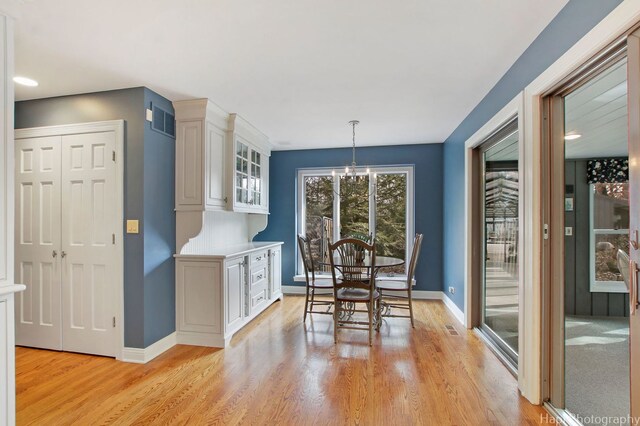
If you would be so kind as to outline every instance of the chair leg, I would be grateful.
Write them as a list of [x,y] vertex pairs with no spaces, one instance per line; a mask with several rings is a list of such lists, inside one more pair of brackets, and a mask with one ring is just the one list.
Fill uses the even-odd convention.
[[410,316],[411,324],[412,328],[415,328],[414,321],[413,311],[412,304],[412,298],[411,291],[409,291],[408,294],[408,299]]
[[378,299],[376,302],[376,312],[375,310],[376,316],[376,331],[380,332],[381,322],[381,299]]
[[372,303],[367,303],[368,312],[369,320],[369,331],[368,329],[369,337],[369,345],[372,346],[372,339],[373,319],[373,311],[374,307]]
[[340,302],[336,301],[335,300],[334,307],[334,311],[333,315],[334,323],[334,344],[337,344],[337,328],[339,313],[339,308]]
[[309,297],[309,293],[310,289],[308,285],[306,287],[306,294],[305,305],[304,309],[303,322],[306,322],[307,313],[308,311]]
[[313,308],[315,299],[315,288],[312,288],[310,293],[311,295],[310,303],[310,307],[309,311],[312,312],[313,312]]

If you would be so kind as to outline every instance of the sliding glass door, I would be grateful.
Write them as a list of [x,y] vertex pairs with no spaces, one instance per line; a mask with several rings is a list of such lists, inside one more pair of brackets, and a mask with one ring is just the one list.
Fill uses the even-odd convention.
[[544,313],[547,324],[545,340],[548,344],[544,385],[545,398],[568,423],[579,421],[588,424],[637,424],[640,411],[640,322],[638,315],[638,263],[640,259],[640,244],[638,233],[640,226],[640,35],[635,32],[623,41],[606,49],[545,98],[543,115],[549,126],[545,132],[545,185],[546,201],[544,221],[547,232],[544,244],[545,286],[546,299]]
[[483,251],[481,268],[482,278],[481,306],[482,310],[480,329],[512,366],[514,371],[517,365],[518,351],[518,301],[519,265],[518,261],[519,198],[518,135],[517,119],[516,118],[488,139],[480,148],[482,165],[481,194],[482,222],[481,226]]

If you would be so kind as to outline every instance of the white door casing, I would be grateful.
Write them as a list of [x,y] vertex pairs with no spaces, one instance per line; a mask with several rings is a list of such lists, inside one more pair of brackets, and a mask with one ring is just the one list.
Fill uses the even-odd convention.
[[[123,310],[123,161],[124,121],[99,122],[16,130],[16,146],[28,148],[28,141],[39,140],[41,145],[46,141],[56,141],[58,177],[40,182],[55,182],[57,186],[57,219],[55,227],[57,239],[56,248],[46,246],[46,252],[57,268],[58,290],[51,301],[58,303],[59,345],[56,349],[110,356],[121,359],[124,347]],[[21,154],[20,148],[16,154],[16,230],[24,213],[20,198],[21,172],[20,168]],[[18,344],[45,348],[28,335],[23,341],[21,330],[17,327]],[[44,299],[37,299],[38,305],[50,294],[40,292],[40,286],[33,291],[39,297],[43,293]],[[18,324],[24,315],[19,304],[15,314]],[[18,269],[24,260],[18,249],[15,262]],[[20,234],[16,233],[16,249],[21,245]],[[32,223],[42,215],[38,209],[38,215],[33,215]]]
[[15,171],[16,176],[15,199],[16,210],[15,219],[15,261],[16,281],[27,286],[26,291],[16,294],[16,344],[58,350],[62,349],[60,266],[60,230],[61,216],[60,193],[60,136],[45,137],[16,140]]

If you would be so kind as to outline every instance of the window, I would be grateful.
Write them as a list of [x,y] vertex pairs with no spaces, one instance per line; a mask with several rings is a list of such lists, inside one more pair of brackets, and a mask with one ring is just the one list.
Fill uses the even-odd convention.
[[[366,238],[371,234],[376,239],[378,255],[407,259],[414,233],[413,210],[413,166],[379,167],[359,170],[355,181],[346,181],[343,173],[332,173],[332,169],[301,169],[298,174],[298,232],[304,234],[310,239],[313,256],[318,261],[328,261],[328,243],[350,236]],[[381,271],[389,275],[405,273],[406,265]],[[330,267],[319,265],[318,270],[329,273]],[[303,274],[302,265],[298,258],[298,273]]]
[[629,248],[629,192],[627,183],[596,183],[590,185],[590,292],[627,292],[621,273],[617,265],[617,253],[619,249],[628,252]]

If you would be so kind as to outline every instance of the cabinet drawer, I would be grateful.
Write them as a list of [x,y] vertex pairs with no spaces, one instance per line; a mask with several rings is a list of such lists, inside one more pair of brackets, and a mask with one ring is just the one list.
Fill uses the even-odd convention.
[[252,252],[250,255],[250,266],[253,271],[254,264],[255,265],[257,265],[265,263],[268,261],[268,250],[263,250],[265,251],[260,251]]
[[250,276],[250,284],[251,288],[260,285],[266,281],[268,277],[268,267],[266,263],[262,265],[257,265],[251,269]]
[[265,287],[255,292],[251,295],[250,300],[249,308],[250,314],[254,313],[256,309],[257,309],[268,302],[267,291],[266,285]]

